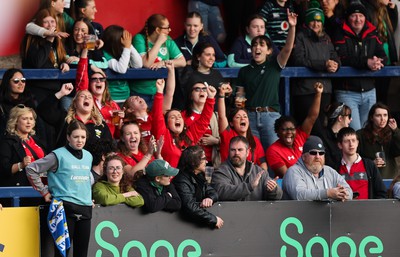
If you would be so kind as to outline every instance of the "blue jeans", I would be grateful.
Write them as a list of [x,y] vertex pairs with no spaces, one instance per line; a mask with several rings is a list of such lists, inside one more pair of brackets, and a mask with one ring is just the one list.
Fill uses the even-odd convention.
[[339,90],[335,91],[336,98],[338,102],[342,102],[351,108],[352,112],[352,120],[350,125],[354,130],[358,130],[362,128],[368,119],[368,113],[372,105],[376,103],[376,91],[377,90],[373,89],[365,92],[359,92]]
[[271,144],[275,142],[278,138],[274,130],[274,125],[276,120],[281,116],[279,112],[249,112],[249,116],[250,126],[252,132],[254,136],[257,136],[260,140],[265,151]]
[[206,4],[202,2],[193,0],[189,0],[188,5],[188,12],[196,11],[201,15],[203,22],[204,30],[210,32],[212,36],[216,39],[218,43],[222,43],[225,41],[226,35],[224,24],[220,11],[219,7]]

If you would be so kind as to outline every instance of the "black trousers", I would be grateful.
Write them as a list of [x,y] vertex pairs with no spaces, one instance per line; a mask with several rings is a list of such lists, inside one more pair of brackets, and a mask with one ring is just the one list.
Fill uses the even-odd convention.
[[[92,206],[83,206],[74,204],[69,202],[63,201],[65,210],[69,234],[70,239],[73,252],[73,257],[87,257],[88,253],[88,249],[90,237],[91,228],[91,224]],[[55,251],[54,257],[62,257],[61,252],[57,249],[54,243]],[[67,250],[67,257],[71,249],[71,248]]]

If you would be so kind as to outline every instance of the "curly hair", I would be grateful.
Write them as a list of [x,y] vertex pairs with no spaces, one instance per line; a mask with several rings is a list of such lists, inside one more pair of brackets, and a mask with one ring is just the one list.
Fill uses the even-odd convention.
[[285,116],[283,115],[275,121],[274,125],[274,129],[275,133],[278,133],[281,128],[282,128],[283,124],[287,122],[291,122],[294,126],[295,127],[297,127],[296,121],[293,117],[289,116]]
[[[120,156],[116,155],[111,155],[107,157],[106,158],[103,165],[103,174],[101,178],[98,180],[107,181],[108,181],[107,178],[108,168],[107,170],[108,164],[109,162],[115,160],[120,161],[122,167],[126,167],[126,163]],[[124,172],[121,179],[119,183],[120,193],[125,193],[131,191],[132,191],[131,180],[130,180],[128,175]]]
[[177,168],[181,171],[184,172],[188,172],[190,173],[200,166],[202,160],[201,159],[204,154],[204,151],[201,146],[195,145],[197,146],[190,146],[183,151],[179,160]]
[[[18,104],[18,105],[12,108],[10,112],[9,118],[7,122],[6,131],[11,135],[16,135],[18,136],[17,126],[18,120],[21,116],[30,113],[32,113],[34,120],[33,127],[35,126],[37,117],[36,113],[33,109],[22,104]],[[35,135],[35,131],[33,128],[29,134],[30,136]]]
[[[76,106],[76,102],[80,95],[86,92],[87,92],[91,93],[87,90],[82,90],[77,92],[75,97],[74,97],[70,106],[68,110],[67,115],[65,119],[67,123],[69,123],[77,118],[75,118],[75,117],[77,113]],[[94,122],[96,126],[99,126],[103,125],[103,121],[102,116],[98,109],[96,108],[94,104],[93,105],[90,117]],[[94,101],[93,98],[92,101]]]

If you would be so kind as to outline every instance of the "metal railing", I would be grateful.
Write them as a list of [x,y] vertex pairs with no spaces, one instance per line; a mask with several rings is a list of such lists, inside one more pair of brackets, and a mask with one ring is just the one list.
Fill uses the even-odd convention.
[[[285,85],[284,92],[284,115],[290,115],[290,79],[295,78],[335,78],[358,77],[400,77],[400,66],[388,66],[378,71],[373,71],[356,69],[351,67],[341,67],[336,73],[318,72],[312,70],[304,67],[288,67],[282,70],[281,77],[284,81]],[[124,79],[128,80],[137,79],[154,79],[167,77],[167,70],[164,68],[155,71],[143,68],[141,69],[128,69],[125,74],[119,74],[110,70],[106,70],[107,78],[110,80],[117,80]],[[56,69],[23,69],[24,74],[27,79],[38,80],[74,80],[75,78],[76,70],[72,69],[69,72],[63,73]],[[217,68],[221,73],[224,78],[236,78],[240,68]],[[4,69],[0,69],[0,78],[2,77],[5,71]]]

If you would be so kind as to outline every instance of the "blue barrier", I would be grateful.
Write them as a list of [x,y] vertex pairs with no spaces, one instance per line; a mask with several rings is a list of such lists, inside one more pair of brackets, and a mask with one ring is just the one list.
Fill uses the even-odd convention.
[[[284,96],[284,115],[290,115],[290,78],[316,78],[320,77],[325,78],[335,78],[358,77],[400,77],[400,66],[388,66],[378,71],[373,71],[356,69],[351,67],[341,67],[338,72],[334,73],[318,72],[312,70],[304,67],[288,67],[282,70],[281,76],[285,83]],[[163,78],[167,77],[167,69],[160,69],[156,71],[142,68],[143,69],[128,69],[125,74],[119,74],[107,69],[106,73],[109,80],[130,79],[150,79]],[[23,71],[26,78],[34,80],[74,80],[75,78],[76,70],[72,69],[71,71],[62,74],[59,70],[53,69],[24,69]],[[238,74],[239,68],[218,68],[224,78],[236,78]],[[0,69],[0,77],[2,77],[6,69]]]
[[11,198],[13,199],[12,204],[15,208],[20,206],[20,198],[40,198],[42,197],[39,192],[35,190],[30,186],[22,186],[20,187],[0,187],[0,198]]

